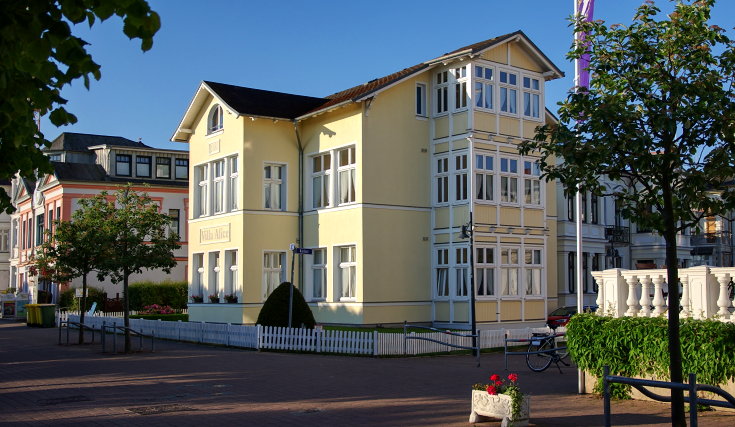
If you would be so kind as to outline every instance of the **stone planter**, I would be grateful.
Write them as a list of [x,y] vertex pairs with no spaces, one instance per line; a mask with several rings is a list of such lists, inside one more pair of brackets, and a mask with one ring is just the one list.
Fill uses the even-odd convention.
[[501,419],[501,427],[509,426],[520,427],[529,425],[529,419],[530,397],[526,395],[523,399],[519,418],[515,419],[512,418],[512,412],[511,397],[503,394],[495,395],[490,395],[486,391],[472,390],[472,409],[468,422],[473,423],[487,421],[491,419]]

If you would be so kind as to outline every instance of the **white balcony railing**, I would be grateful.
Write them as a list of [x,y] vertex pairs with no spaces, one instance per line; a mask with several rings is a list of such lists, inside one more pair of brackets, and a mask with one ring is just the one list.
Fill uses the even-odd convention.
[[[597,300],[599,314],[617,317],[629,316],[650,317],[662,315],[668,311],[668,289],[666,269],[635,270],[612,269],[608,270],[591,272],[599,288]],[[734,307],[729,287],[735,275],[735,267],[719,267],[699,266],[679,269],[679,284],[681,308],[680,317],[691,317],[697,319],[715,319],[735,322],[735,317],[730,310]]]

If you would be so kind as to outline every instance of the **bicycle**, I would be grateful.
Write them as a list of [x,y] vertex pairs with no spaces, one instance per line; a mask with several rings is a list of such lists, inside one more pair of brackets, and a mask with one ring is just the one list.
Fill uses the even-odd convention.
[[559,363],[569,366],[572,366],[563,359],[568,358],[568,352],[566,347],[558,347],[556,341],[557,338],[565,334],[549,333],[533,333],[530,342],[526,356],[526,362],[528,367],[535,372],[541,372],[547,369],[553,363],[555,363],[560,372],[562,372]]

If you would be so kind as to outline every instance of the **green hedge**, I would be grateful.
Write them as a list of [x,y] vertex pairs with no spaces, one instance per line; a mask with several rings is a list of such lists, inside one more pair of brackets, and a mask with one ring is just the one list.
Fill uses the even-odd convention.
[[131,320],[133,318],[151,320],[174,321],[178,321],[180,320],[186,322],[188,321],[188,314],[152,314],[150,315],[130,315]]
[[[667,318],[661,317],[652,318],[634,317],[613,318],[591,314],[580,314],[572,317],[567,327],[568,350],[579,367],[601,379],[604,365],[610,366],[610,374],[631,377],[656,377],[662,380],[668,380],[670,359],[668,351]],[[683,373],[685,377],[690,373],[696,374],[698,383],[716,385],[723,384],[735,378],[735,324],[712,320],[683,319],[680,324],[680,336],[682,352]],[[614,383],[613,396],[623,399],[629,395],[629,388]],[[600,392],[602,383],[600,379],[594,391]]]
[[188,283],[184,281],[179,282],[169,281],[157,282],[146,281],[132,284],[129,287],[129,302],[131,310],[140,310],[149,305],[156,304],[170,306],[175,309],[183,309],[187,307],[188,293]]
[[[88,286],[87,289],[87,295],[85,311],[89,310],[94,302],[97,302],[97,310],[103,310],[108,295],[103,290],[94,287]],[[59,299],[59,307],[69,309],[74,311],[79,310],[79,307],[81,299],[75,297],[75,289],[71,288],[61,293]]]
[[313,329],[315,325],[315,320],[310,308],[298,288],[294,287],[288,282],[283,282],[273,291],[263,304],[256,323],[265,326],[269,326],[284,327],[288,326],[289,306],[289,300],[291,292],[293,288],[292,317],[291,327],[304,327],[308,329]]

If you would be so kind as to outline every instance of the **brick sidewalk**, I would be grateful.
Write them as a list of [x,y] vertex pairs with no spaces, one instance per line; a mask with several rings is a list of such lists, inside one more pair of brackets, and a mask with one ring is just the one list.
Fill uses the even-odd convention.
[[[470,356],[450,356],[403,358],[372,358],[262,352],[159,341],[155,352],[115,355],[101,353],[101,345],[56,346],[58,330],[29,328],[21,323],[0,321],[0,425],[143,425],[147,426],[272,425],[373,425],[398,426],[421,425],[467,426],[470,409],[470,385],[486,381],[490,373],[503,374],[503,354],[483,354],[480,369]],[[511,371],[519,373],[522,390],[532,395],[531,420],[534,426],[602,426],[602,401],[593,397],[576,395],[576,370],[566,367],[562,375],[553,367],[542,373],[533,373],[526,366],[522,357],[511,358]],[[648,402],[613,402],[613,426],[670,425],[667,405]],[[735,415],[709,412],[700,414],[700,426],[735,425]],[[498,426],[499,421],[481,425]]]

